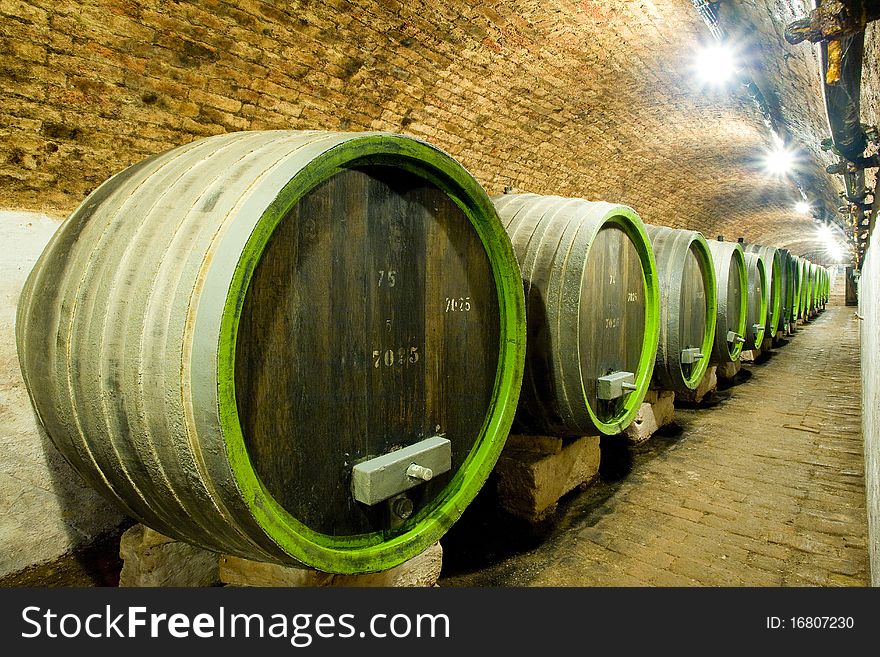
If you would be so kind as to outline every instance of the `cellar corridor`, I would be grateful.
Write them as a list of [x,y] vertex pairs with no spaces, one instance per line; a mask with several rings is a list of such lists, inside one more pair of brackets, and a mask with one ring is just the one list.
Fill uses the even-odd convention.
[[[603,448],[601,481],[561,504],[550,535],[517,552],[489,560],[485,554],[504,542],[504,537],[484,538],[494,547],[459,540],[454,533],[444,556],[453,565],[440,580],[440,586],[864,586],[869,584],[863,450],[860,429],[859,325],[852,309],[833,296],[826,312],[802,328],[763,363],[744,367],[734,382],[701,408],[675,408],[676,429],[635,448]],[[473,517],[461,519],[472,528],[480,522]]]
[[[423,1],[115,0],[3,0],[0,4],[0,523],[0,590],[56,587],[183,588],[376,588],[424,588],[438,603],[479,588],[628,587],[836,587],[880,587],[880,34],[880,0],[537,0]],[[512,640],[519,625],[540,642],[545,623],[509,616],[499,629]],[[455,615],[489,629],[481,614],[449,604]],[[845,629],[876,632],[862,617]],[[695,642],[709,646],[730,624]]]

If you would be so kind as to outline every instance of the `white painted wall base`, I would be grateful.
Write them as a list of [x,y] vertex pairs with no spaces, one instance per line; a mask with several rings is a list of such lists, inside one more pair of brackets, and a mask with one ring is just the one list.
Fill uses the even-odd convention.
[[867,507],[872,586],[880,586],[880,231],[874,230],[859,281],[859,314],[862,318],[861,328],[862,417],[865,455]]
[[14,324],[17,303],[24,283],[38,257],[62,221],[38,213],[0,211],[0,355],[0,578],[28,567],[52,561],[78,547],[89,544],[98,536],[119,526],[124,517],[87,486],[56,449],[37,421],[20,372],[15,343]]

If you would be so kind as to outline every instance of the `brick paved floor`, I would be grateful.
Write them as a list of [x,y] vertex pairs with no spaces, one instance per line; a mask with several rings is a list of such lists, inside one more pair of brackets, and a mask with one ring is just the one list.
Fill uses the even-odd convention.
[[603,447],[603,468],[600,482],[564,501],[555,517],[539,532],[533,532],[511,520],[490,517],[491,491],[481,497],[444,540],[446,564],[441,586],[641,586],[733,586],[868,585],[867,534],[860,410],[858,331],[852,308],[839,306],[830,308],[774,352],[767,362],[746,367],[735,385],[720,391],[713,407],[675,410],[680,431],[655,437],[639,448]]

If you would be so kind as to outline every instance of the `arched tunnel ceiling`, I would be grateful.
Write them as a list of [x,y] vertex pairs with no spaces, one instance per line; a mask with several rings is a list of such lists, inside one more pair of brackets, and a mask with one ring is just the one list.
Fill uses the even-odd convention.
[[547,57],[538,62],[521,55],[509,40],[500,39],[512,64],[510,86],[515,89],[517,72],[552,65],[568,83],[555,89],[556,101],[574,120],[573,147],[586,174],[568,179],[561,193],[622,202],[635,207],[647,222],[701,230],[704,234],[789,248],[796,253],[819,250],[815,221],[792,210],[799,197],[795,176],[818,215],[835,219],[840,182],[823,170],[833,160],[818,147],[827,132],[821,97],[818,63],[811,45],[789,46],[781,36],[787,23],[807,13],[804,3],[763,0],[724,2],[719,5],[719,21],[786,131],[783,135],[799,152],[797,172],[787,180],[767,176],[761,158],[772,143],[769,127],[745,89],[735,87],[719,90],[701,87],[690,69],[702,46],[711,42],[709,30],[688,0],[656,0],[641,2],[536,3],[523,17],[540,32],[535,38],[547,38]]
[[[772,145],[769,127],[744,88],[702,89],[691,69],[703,45],[713,42],[710,32],[690,0],[407,0],[306,0],[281,4],[258,0],[167,3],[155,0],[136,3],[101,0],[61,7],[39,0],[41,16],[50,15],[46,34],[30,19],[4,23],[15,42],[8,52],[42,51],[45,65],[0,78],[3,110],[23,127],[3,130],[11,155],[0,168],[1,201],[71,211],[88,191],[126,165],[203,135],[242,129],[392,130],[424,138],[453,154],[494,195],[506,188],[624,203],[636,209],[647,222],[699,230],[708,235],[791,248],[796,254],[814,250],[815,222],[792,211],[799,194],[793,180],[768,178],[760,157]],[[808,12],[803,0],[723,0],[718,7],[720,20],[803,157],[798,178],[816,209],[835,219],[839,182],[823,170],[832,160],[817,148],[826,131],[817,60],[810,44],[790,46],[781,38],[786,23]],[[47,133],[44,116],[54,117]]]

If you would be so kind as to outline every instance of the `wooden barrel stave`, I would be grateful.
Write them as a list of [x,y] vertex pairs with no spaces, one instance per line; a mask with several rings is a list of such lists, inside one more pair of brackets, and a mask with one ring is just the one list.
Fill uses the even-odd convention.
[[779,330],[785,332],[789,332],[791,321],[793,291],[790,273],[790,261],[791,255],[789,249],[777,249],[780,260],[780,274],[782,293],[782,306],[780,319]]
[[[567,229],[576,224],[575,203],[559,204],[554,197],[544,197],[533,204],[517,203],[517,195],[505,195],[492,199],[510,236],[522,270],[527,310],[528,357],[526,361],[523,385],[537,393],[530,395],[521,395],[518,417],[529,426],[537,426],[545,423],[546,432],[561,431],[565,425],[579,422],[570,418],[563,418],[564,411],[556,403],[556,393],[545,395],[538,393],[549,385],[551,390],[561,391],[565,385],[560,371],[552,365],[553,344],[551,332],[544,327],[548,321],[545,299],[551,284],[554,271],[542,264],[552,259],[560,244]],[[548,416],[548,410],[554,413]]]
[[760,245],[748,245],[744,248],[748,252],[755,253],[760,256],[764,264],[765,278],[764,286],[767,294],[767,310],[764,322],[764,337],[773,339],[781,325],[783,317],[783,298],[784,294],[782,272],[782,258],[777,248]]
[[810,261],[804,258],[800,258],[798,276],[800,284],[800,308],[799,317],[805,321],[809,321],[811,314],[812,283],[810,275]]
[[[705,238],[698,232],[648,225],[646,229],[649,236],[657,264],[660,289],[661,318],[659,344],[654,372],[654,385],[659,388],[684,392],[698,386],[708,366],[714,343],[717,314],[717,296],[714,263]],[[698,348],[701,355],[695,363],[683,364],[682,353],[686,348]]]
[[[736,243],[716,241],[707,241],[713,259],[717,296],[716,303],[717,313],[715,334],[711,362],[718,364],[738,361],[741,353],[747,321],[747,274],[743,247]],[[737,337],[732,341],[728,340],[729,333]]]
[[800,285],[798,257],[790,253],[789,259],[788,274],[790,283],[791,307],[790,322],[792,326],[796,326],[796,322],[799,317],[800,309]]
[[[618,433],[633,420],[649,383],[656,348],[657,322],[657,289],[656,268],[648,240],[638,216],[628,207],[582,200],[527,194],[507,194],[493,199],[520,261],[528,311],[528,355],[518,418],[518,431],[556,435],[582,435],[595,432]],[[636,379],[636,390],[613,402],[597,402],[597,370],[618,371],[629,362]],[[641,309],[606,318],[604,302],[619,297],[625,305],[629,300]],[[630,342],[607,336],[624,334],[628,327],[638,335]]]
[[746,340],[743,346],[745,350],[760,349],[765,335],[765,320],[767,312],[768,296],[766,286],[767,276],[763,259],[756,253],[745,253],[748,278],[748,316],[745,336]]

